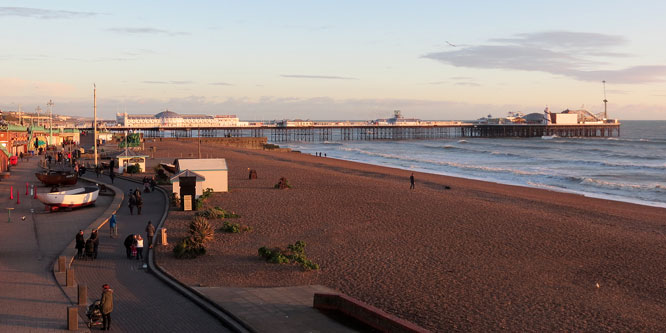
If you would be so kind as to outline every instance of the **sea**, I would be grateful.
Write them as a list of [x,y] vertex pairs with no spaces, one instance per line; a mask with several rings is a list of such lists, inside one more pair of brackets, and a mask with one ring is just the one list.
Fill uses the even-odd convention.
[[666,121],[623,121],[621,125],[621,136],[600,138],[505,138],[457,138],[430,140],[388,141],[332,141],[320,143],[297,142],[279,145],[314,155],[320,152],[328,157],[414,171],[566,192],[581,194],[585,196],[666,208]]

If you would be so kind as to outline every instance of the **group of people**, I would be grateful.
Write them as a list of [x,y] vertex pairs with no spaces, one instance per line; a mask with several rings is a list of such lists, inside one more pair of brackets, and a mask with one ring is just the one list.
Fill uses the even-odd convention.
[[[126,251],[126,255],[128,259],[134,259],[139,260],[143,259],[144,242],[144,238],[139,234],[130,234],[124,239],[124,244]],[[150,244],[154,236],[155,232],[155,228],[151,221],[149,221],[145,229],[146,233],[146,241]]]
[[79,230],[76,236],[75,247],[77,250],[77,259],[82,259],[86,258],[95,260],[97,258],[99,242],[99,236],[97,230],[93,230],[88,240],[85,240],[84,234],[83,230]]
[[142,215],[141,214],[143,203],[143,199],[141,195],[141,191],[138,189],[130,189],[129,194],[128,192],[129,196],[128,204],[130,212],[130,215],[133,215],[134,207],[136,207],[138,215]]
[[153,176],[150,177],[144,176],[143,180],[144,192],[146,193],[153,192],[157,184]]

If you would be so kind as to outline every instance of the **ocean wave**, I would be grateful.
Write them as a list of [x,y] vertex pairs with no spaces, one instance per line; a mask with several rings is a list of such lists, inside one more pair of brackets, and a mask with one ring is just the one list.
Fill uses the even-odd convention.
[[608,181],[587,177],[573,177],[580,179],[580,184],[585,185],[591,185],[614,189],[628,190],[632,190],[660,192],[666,192],[666,185],[658,183],[646,184],[631,184],[615,182]]
[[411,157],[406,157],[399,155],[391,154],[387,153],[373,152],[357,148],[346,147],[341,149],[344,151],[352,152],[368,156],[380,157],[388,159],[414,163],[435,165],[442,166],[451,167],[463,170],[473,170],[496,173],[505,173],[519,175],[542,176],[551,176],[547,173],[510,168],[494,167],[461,163],[450,161],[446,161],[427,159],[422,159]]

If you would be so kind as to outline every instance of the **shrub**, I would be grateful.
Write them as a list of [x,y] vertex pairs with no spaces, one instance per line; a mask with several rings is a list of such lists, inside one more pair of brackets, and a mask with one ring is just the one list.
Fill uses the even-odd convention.
[[205,247],[201,246],[197,246],[189,237],[184,239],[175,246],[173,250],[176,258],[181,259],[192,259],[204,254],[206,253]]
[[171,203],[172,207],[180,207],[180,198],[176,193],[172,193],[171,198]]
[[319,269],[319,265],[308,259],[305,254],[305,249],[306,243],[302,241],[297,241],[294,245],[289,244],[286,250],[278,248],[274,248],[270,249],[266,247],[261,247],[258,251],[259,256],[263,257],[267,261],[273,263],[297,263],[306,271]]
[[214,230],[206,218],[200,216],[196,216],[190,224],[189,229],[190,236],[192,241],[197,245],[203,246],[214,238]]
[[291,186],[288,181],[285,177],[281,177],[278,183],[274,185],[274,188],[278,189],[282,189],[291,188]]
[[220,229],[222,232],[231,233],[247,232],[252,231],[252,228],[248,226],[244,225],[230,223],[226,221],[223,224],[222,228]]
[[142,170],[139,164],[137,162],[136,164],[128,166],[126,169],[127,173],[133,174],[134,173],[138,173],[142,172]]

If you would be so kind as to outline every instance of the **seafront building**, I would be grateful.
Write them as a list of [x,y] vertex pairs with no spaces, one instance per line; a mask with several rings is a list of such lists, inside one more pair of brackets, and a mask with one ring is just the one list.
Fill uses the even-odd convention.
[[238,117],[234,115],[214,115],[216,116],[197,114],[179,114],[172,111],[166,110],[155,115],[141,114],[131,115],[127,113],[116,113],[116,122],[117,126],[142,128],[159,127],[236,127],[244,127],[249,126],[249,123],[240,121]]

